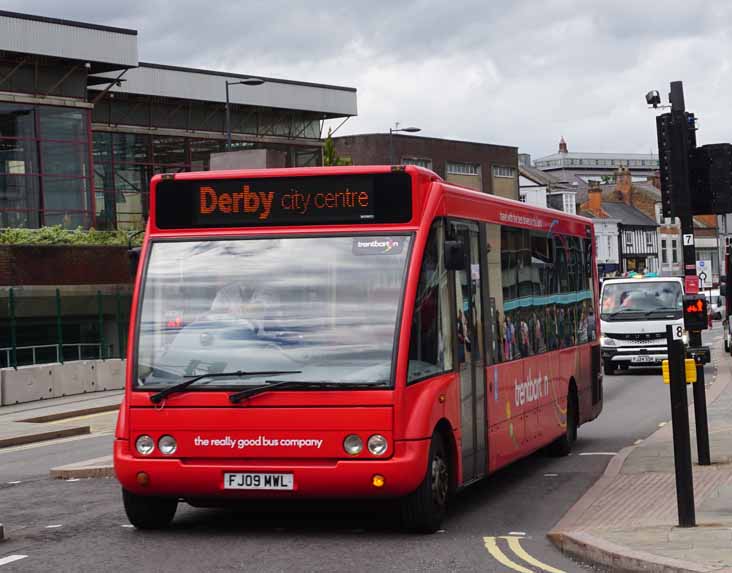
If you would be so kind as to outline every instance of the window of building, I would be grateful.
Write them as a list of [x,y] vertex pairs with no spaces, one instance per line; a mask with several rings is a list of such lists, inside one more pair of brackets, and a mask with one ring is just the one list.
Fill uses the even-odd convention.
[[678,256],[677,241],[678,240],[674,239],[671,241],[672,247],[672,261],[674,264],[678,263]]
[[667,240],[662,238],[661,243],[661,250],[662,262],[663,264],[667,264],[668,260],[667,247]]
[[443,246],[444,242],[444,228],[441,220],[432,227],[425,249],[413,314],[410,343],[408,375],[408,384],[452,369],[452,333],[449,299],[448,274],[444,268]]
[[493,166],[493,174],[495,177],[499,177],[512,178],[516,176],[516,171],[513,167],[497,166]]
[[88,227],[93,223],[89,153],[89,112],[83,109],[10,103],[0,103],[0,227],[19,227],[34,228],[45,225],[60,225],[66,228]]
[[432,169],[432,161],[430,158],[408,157],[402,157],[401,164],[406,165],[414,165],[422,167],[429,169]]
[[646,243],[647,247],[653,247],[654,241],[654,233],[652,232],[646,232]]
[[465,175],[474,176],[480,174],[480,165],[471,163],[451,162],[449,160],[446,164],[446,170],[448,174],[461,175]]

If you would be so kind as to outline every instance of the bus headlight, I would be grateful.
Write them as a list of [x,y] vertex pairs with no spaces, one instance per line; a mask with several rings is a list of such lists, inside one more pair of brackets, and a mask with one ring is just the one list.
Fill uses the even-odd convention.
[[371,454],[376,455],[381,455],[385,453],[388,447],[388,443],[385,437],[381,435],[377,434],[369,437],[367,444],[368,449]]
[[362,452],[363,447],[363,443],[361,438],[358,435],[352,434],[345,438],[343,443],[343,447],[346,453],[353,456],[357,455]]
[[613,338],[605,337],[607,336],[603,336],[600,338],[600,342],[601,346],[616,346],[616,342]]
[[152,453],[154,449],[154,440],[148,435],[142,435],[137,438],[136,443],[136,450],[142,455],[148,455]]
[[177,449],[177,445],[176,441],[172,436],[168,435],[164,435],[159,439],[158,443],[158,447],[161,453],[165,455],[172,455]]

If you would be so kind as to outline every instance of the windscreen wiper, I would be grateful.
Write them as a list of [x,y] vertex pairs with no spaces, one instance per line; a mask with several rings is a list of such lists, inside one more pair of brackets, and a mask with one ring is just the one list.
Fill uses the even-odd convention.
[[225,372],[211,373],[195,376],[172,386],[164,389],[157,393],[150,396],[151,403],[160,403],[164,398],[173,393],[179,392],[202,379],[209,378],[236,377],[242,377],[266,375],[270,376],[288,374],[298,374],[302,371],[233,371],[229,372]]
[[273,380],[266,380],[264,385],[257,386],[245,389],[230,395],[229,400],[233,403],[237,403],[246,398],[265,392],[279,388],[327,388],[352,389],[378,387],[386,387],[387,383],[381,382],[349,383],[341,383],[329,381],[307,381],[287,380],[283,381]]

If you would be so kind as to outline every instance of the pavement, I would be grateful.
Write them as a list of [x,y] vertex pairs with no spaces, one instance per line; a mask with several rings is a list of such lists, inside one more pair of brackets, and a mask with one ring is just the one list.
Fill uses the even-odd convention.
[[724,353],[719,339],[712,347],[712,361],[715,366],[715,374],[707,387],[711,466],[698,466],[697,461],[693,406],[689,408],[692,450],[694,490],[697,528],[678,528],[672,429],[670,421],[644,441],[620,451],[611,461],[604,474],[577,502],[548,535],[549,539],[564,552],[577,558],[619,571],[732,573],[732,357]]

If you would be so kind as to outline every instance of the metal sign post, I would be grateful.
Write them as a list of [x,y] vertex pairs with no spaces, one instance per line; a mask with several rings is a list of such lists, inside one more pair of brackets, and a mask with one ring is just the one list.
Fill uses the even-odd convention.
[[[684,349],[684,344],[680,338],[674,338],[674,328],[669,324],[666,329],[668,349],[668,357],[670,380],[670,392],[676,484],[679,527],[695,527],[695,515],[693,481],[686,384]],[[702,385],[697,382],[696,386]]]

